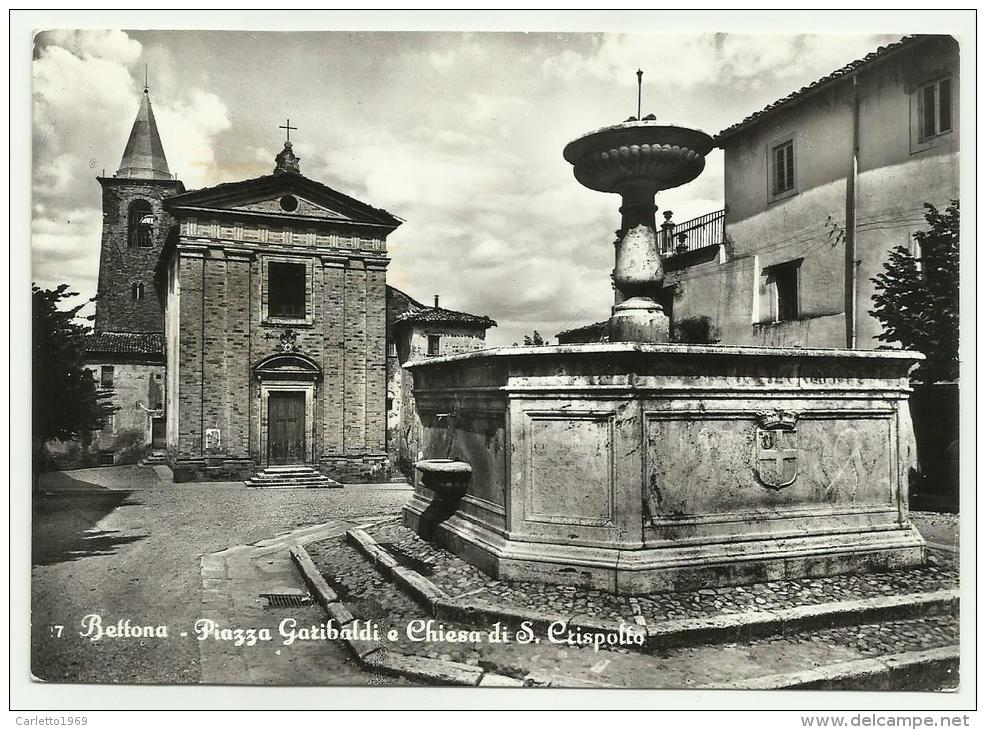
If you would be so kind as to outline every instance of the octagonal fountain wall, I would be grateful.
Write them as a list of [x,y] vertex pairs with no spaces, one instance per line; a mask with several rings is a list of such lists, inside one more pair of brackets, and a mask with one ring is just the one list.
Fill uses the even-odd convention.
[[578,585],[628,594],[897,567],[923,562],[924,542],[908,521],[906,475],[914,460],[914,444],[907,404],[908,371],[921,356],[908,352],[756,348],[663,344],[607,343],[493,350],[411,363],[424,458],[468,463],[459,488],[443,489],[441,478],[419,483],[403,514],[404,523],[495,577]]

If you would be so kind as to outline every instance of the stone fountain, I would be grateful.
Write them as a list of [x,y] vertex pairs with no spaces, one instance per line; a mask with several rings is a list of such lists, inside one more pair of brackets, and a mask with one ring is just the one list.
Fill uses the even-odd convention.
[[668,320],[653,297],[664,279],[653,205],[656,192],[689,182],[700,174],[713,141],[704,132],[634,119],[582,136],[563,151],[581,184],[623,196],[614,277],[617,290],[608,343],[489,350],[410,363],[423,452],[414,495],[403,511],[404,523],[495,577],[576,585],[630,594],[900,567],[924,562],[924,542],[908,520],[906,484],[916,454],[907,403],[908,372],[922,356],[908,352],[711,346],[668,343]]
[[564,150],[564,158],[573,165],[576,179],[591,190],[621,194],[622,225],[618,232],[616,263],[613,277],[616,288],[616,301],[609,324],[609,342],[667,342],[669,338],[669,322],[655,298],[664,276],[659,247],[659,236],[655,220],[655,196],[658,191],[680,186],[696,178],[704,168],[706,154],[713,148],[713,139],[703,132],[676,126],[661,125],[654,121],[631,121],[592,132],[570,143]]

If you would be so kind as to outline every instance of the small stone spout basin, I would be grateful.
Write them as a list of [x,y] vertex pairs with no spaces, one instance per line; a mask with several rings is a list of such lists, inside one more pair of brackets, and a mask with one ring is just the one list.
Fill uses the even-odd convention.
[[422,484],[436,493],[442,499],[459,499],[466,493],[472,473],[472,468],[468,463],[450,459],[437,458],[422,460],[415,463],[415,468],[421,475]]

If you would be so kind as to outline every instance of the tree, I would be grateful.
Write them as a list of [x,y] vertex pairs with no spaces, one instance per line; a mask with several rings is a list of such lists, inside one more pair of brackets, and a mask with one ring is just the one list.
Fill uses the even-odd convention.
[[44,467],[44,445],[54,439],[65,441],[79,438],[89,431],[103,428],[107,418],[117,409],[109,403],[110,394],[99,390],[92,373],[83,363],[85,338],[91,329],[77,320],[77,315],[85,304],[64,307],[64,301],[78,295],[63,284],[50,291],[32,285],[33,343],[32,435],[35,461],[35,474]]
[[[524,335],[524,346],[545,346],[551,343],[544,340],[537,330],[533,330],[533,335]],[[516,342],[512,345],[517,346]]]
[[871,314],[883,324],[884,330],[877,338],[883,342],[898,343],[906,348],[919,351],[927,357],[911,376],[916,380],[927,384],[958,378],[959,307],[959,201],[953,200],[943,212],[926,202],[925,218],[930,229],[913,234],[921,250],[917,259],[904,245],[893,248],[882,272],[872,279],[876,287]]

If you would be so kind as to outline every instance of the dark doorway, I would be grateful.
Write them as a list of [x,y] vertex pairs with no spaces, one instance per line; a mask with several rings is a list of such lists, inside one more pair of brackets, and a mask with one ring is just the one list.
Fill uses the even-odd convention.
[[270,393],[268,403],[268,463],[272,465],[306,463],[305,447],[305,393]]
[[153,449],[164,449],[166,445],[166,437],[165,418],[161,417],[153,417],[151,420],[151,434],[152,440],[151,444]]

